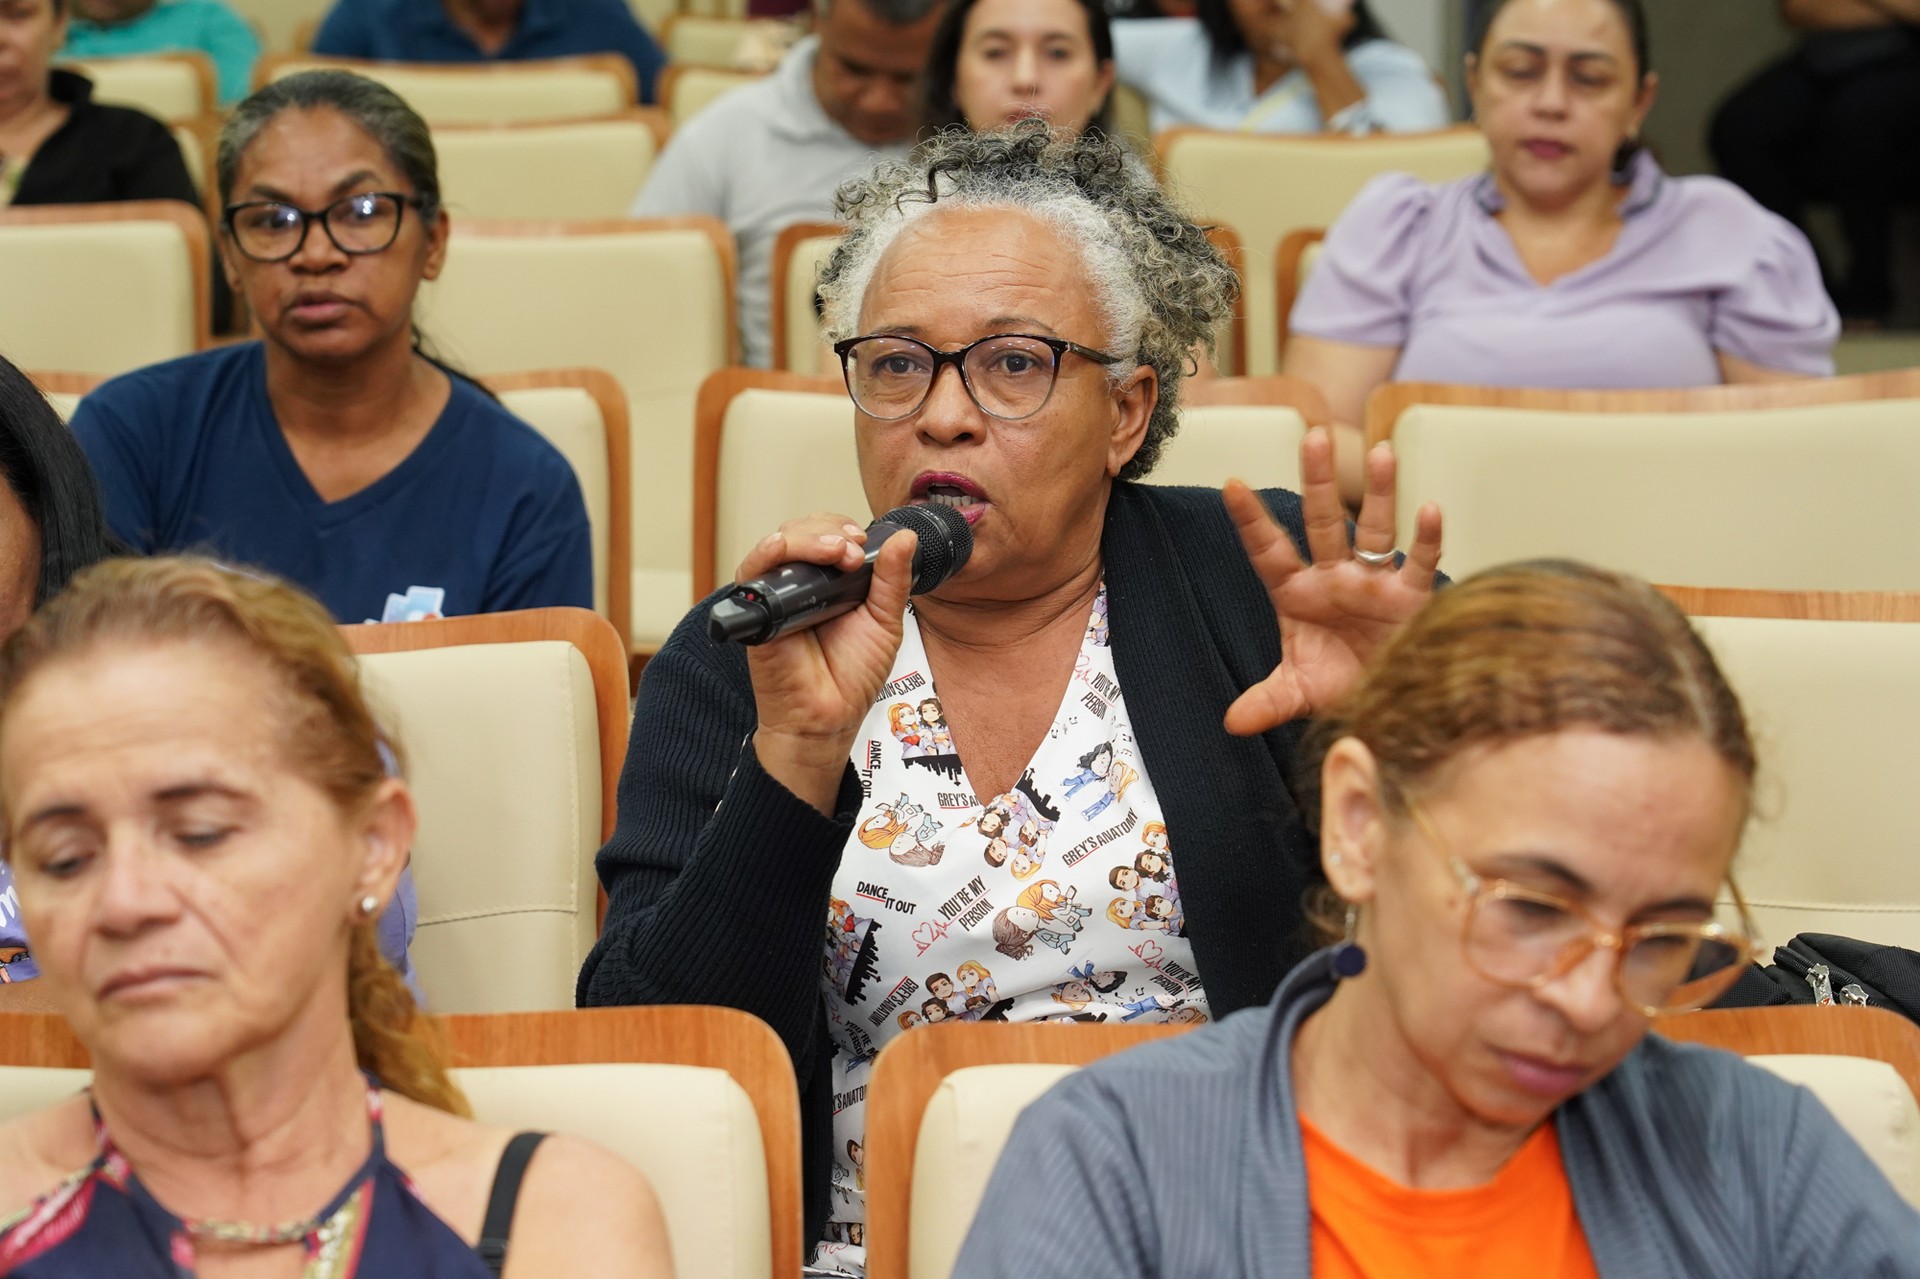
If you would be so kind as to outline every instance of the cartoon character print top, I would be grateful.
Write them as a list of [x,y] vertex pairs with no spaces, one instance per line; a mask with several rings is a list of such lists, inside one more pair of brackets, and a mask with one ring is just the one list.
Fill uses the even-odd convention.
[[1208,1014],[1184,928],[1172,850],[1151,781],[1146,777],[1111,658],[1104,587],[1096,598],[1075,671],[1047,736],[1011,792],[983,797],[972,794],[931,678],[913,612],[908,610],[900,654],[852,749],[867,796],[837,873],[824,938],[823,976],[834,1043],[835,1161],[832,1218],[814,1263],[829,1272],[864,1274],[864,1097],[873,1056],[902,1031],[944,1020],[1203,1021]]

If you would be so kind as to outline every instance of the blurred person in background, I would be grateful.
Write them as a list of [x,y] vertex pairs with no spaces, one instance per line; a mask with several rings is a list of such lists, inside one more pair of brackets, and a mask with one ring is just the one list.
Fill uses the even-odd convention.
[[640,102],[652,102],[665,56],[624,0],[336,0],[313,37],[312,52],[325,56],[425,63],[472,63],[554,58],[600,53],[620,54],[634,67]]
[[163,123],[136,109],[94,103],[91,82],[75,72],[53,69],[51,63],[66,41],[69,23],[63,0],[0,0],[0,206],[94,203],[173,198],[199,208],[199,199],[176,141]]
[[1182,125],[1263,133],[1367,133],[1435,130],[1452,122],[1445,93],[1420,54],[1391,40],[1364,0],[1198,0],[1196,18],[1131,20],[1115,24],[1115,54],[1119,79],[1148,98],[1153,131]]
[[224,109],[235,104],[250,92],[254,66],[262,51],[260,41],[250,24],[222,0],[70,0],[73,11],[62,56],[68,58],[120,57],[185,51],[205,54],[215,70],[217,103]]
[[426,123],[386,86],[344,71],[324,69],[277,79],[243,102],[223,129],[217,169],[226,211],[219,242],[225,271],[264,335],[113,378],[82,401],[71,424],[99,475],[110,525],[140,553],[209,548],[234,562],[265,567],[318,596],[342,622],[394,621],[561,605],[592,608],[591,535],[578,481],[560,452],[476,383],[423,353],[412,323],[414,296],[441,269],[449,230]]
[[1894,212],[1920,203],[1920,0],[1779,0],[1782,18],[1805,35],[1796,49],[1737,89],[1716,113],[1711,126],[1711,148],[1718,170],[1766,207],[1804,229],[1809,204],[1830,202],[1838,212],[1847,265],[1826,264],[1827,283],[1842,316],[1867,328],[1885,323],[1894,300]]
[[1658,91],[1641,0],[1497,0],[1486,7],[1465,69],[1476,118],[1493,154],[1488,173],[1437,186],[1400,173],[1373,179],[1336,221],[1292,312],[1282,371],[1318,384],[1339,423],[1342,493],[1350,503],[1360,495],[1364,410],[1370,392],[1389,380],[1571,388],[1681,387],[1831,375],[1839,325],[1805,236],[1724,180],[1708,177],[1670,178],[1637,138]]
[[796,223],[832,221],[836,189],[880,160],[905,157],[923,123],[922,78],[939,16],[940,0],[816,0],[814,33],[798,42],[769,77],[728,92],[676,129],[630,211],[635,218],[706,214],[724,221],[738,245],[737,317],[744,360],[749,366],[768,367],[773,356],[769,314],[772,251],[780,230]]
[[1032,116],[1047,120],[1057,132],[1075,135],[1090,125],[1110,129],[1108,101],[1114,82],[1114,41],[1112,25],[1098,0],[955,0],[944,16],[934,38],[927,71],[927,124],[934,129],[961,125],[977,130],[1002,129]]

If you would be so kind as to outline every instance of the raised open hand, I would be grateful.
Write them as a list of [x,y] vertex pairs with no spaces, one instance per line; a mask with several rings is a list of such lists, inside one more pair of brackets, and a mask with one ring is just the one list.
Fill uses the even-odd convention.
[[1241,481],[1229,481],[1223,495],[1252,565],[1267,588],[1281,631],[1282,661],[1271,674],[1241,694],[1226,713],[1225,726],[1230,732],[1248,736],[1327,709],[1354,685],[1367,661],[1430,596],[1441,550],[1441,513],[1432,503],[1417,512],[1415,537],[1402,562],[1395,564],[1395,462],[1389,446],[1376,446],[1366,457],[1366,490],[1351,544],[1336,484],[1331,434],[1322,427],[1308,431],[1301,446],[1302,502],[1311,565],[1303,562],[1290,536],[1273,521],[1259,497]]

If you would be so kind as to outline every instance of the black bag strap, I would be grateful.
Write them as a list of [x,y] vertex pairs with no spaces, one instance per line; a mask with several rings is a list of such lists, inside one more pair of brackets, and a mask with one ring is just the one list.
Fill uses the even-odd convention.
[[527,1167],[536,1149],[548,1134],[537,1132],[520,1132],[513,1137],[502,1152],[493,1182],[479,1242],[475,1245],[475,1251],[491,1273],[497,1276],[503,1273],[516,1203]]

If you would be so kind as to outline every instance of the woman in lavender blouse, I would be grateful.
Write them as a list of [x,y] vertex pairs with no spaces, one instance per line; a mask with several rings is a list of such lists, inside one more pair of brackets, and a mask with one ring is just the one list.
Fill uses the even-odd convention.
[[[1488,174],[1434,187],[1405,175],[1384,175],[1365,188],[1334,226],[1293,314],[1283,371],[1317,383],[1339,422],[1358,424],[1370,391],[1389,379],[1536,387],[1655,388],[1830,375],[1838,319],[1824,291],[1816,259],[1801,233],[1719,178],[1667,176],[1635,140],[1658,87],[1648,61],[1645,20],[1639,0],[1498,0],[1489,6],[1466,66],[1470,93],[1494,160]],[[1342,427],[1338,455],[1345,495],[1359,497],[1363,451],[1356,426]]]

